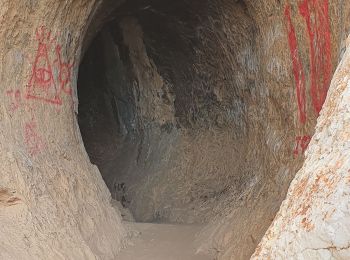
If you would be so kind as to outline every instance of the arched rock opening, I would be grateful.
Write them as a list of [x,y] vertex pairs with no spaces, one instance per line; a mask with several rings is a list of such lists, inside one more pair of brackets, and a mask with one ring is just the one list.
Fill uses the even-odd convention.
[[[234,197],[243,192],[257,178],[253,169],[261,168],[260,161],[247,161],[251,168],[247,167],[243,158],[252,151],[257,154],[263,145],[257,142],[258,148],[249,150],[249,130],[247,126],[248,101],[257,90],[258,57],[253,45],[256,40],[256,26],[243,3],[235,3],[228,6],[235,11],[234,26],[227,28],[232,30],[232,35],[226,35],[222,32],[212,30],[220,25],[221,8],[209,3],[189,3],[182,1],[173,4],[158,2],[151,5],[140,5],[121,6],[115,19],[104,27],[87,51],[81,66],[78,90],[80,101],[80,126],[85,144],[93,162],[99,166],[103,176],[113,195],[127,203],[137,220],[188,223],[206,223],[225,208],[230,208],[227,199],[233,204]],[[122,15],[130,12],[135,15]],[[222,45],[218,50],[217,43]],[[254,136],[257,140],[262,138]]]
[[[339,43],[333,45],[330,37],[340,38],[338,28],[327,16],[317,21],[330,30],[320,33],[316,47],[326,55],[307,58],[312,49],[308,48],[310,36],[302,31],[309,25],[311,30],[318,30],[302,18],[304,14],[294,10],[295,4],[276,4],[271,12],[274,18],[267,21],[255,13],[257,6],[247,1],[178,1],[174,4],[167,1],[128,1],[115,10],[87,50],[81,68],[78,89],[80,101],[80,126],[85,145],[93,163],[97,164],[114,198],[130,209],[137,221],[152,222],[208,224],[198,242],[205,250],[222,251],[221,246],[226,250],[221,256],[233,255],[237,258],[245,258],[250,255],[276,213],[287,191],[288,186],[304,159],[303,154],[313,134],[313,129],[340,52]],[[303,73],[304,86],[298,85],[298,73]],[[313,92],[313,83],[319,87],[318,93]],[[309,6],[312,14],[321,11]],[[300,46],[307,46],[300,48],[299,58],[295,53]],[[335,5],[326,6],[332,10],[337,10]],[[293,76],[291,71],[300,70]],[[310,70],[305,66],[309,62]]]
[[[0,258],[30,259],[114,259],[124,243],[126,232],[118,211],[110,207],[110,195],[97,169],[89,163],[76,123],[78,66],[81,62],[79,83],[80,107],[80,127],[91,162],[97,164],[114,198],[121,200],[139,221],[206,224],[198,239],[198,249],[212,252],[220,259],[245,259],[250,256],[270,224],[287,192],[288,187],[304,160],[303,154],[314,132],[317,117],[326,96],[330,79],[345,47],[345,36],[348,31],[349,4],[332,1],[232,1],[226,0],[204,1],[100,1],[70,0],[10,1],[4,0],[0,9],[0,59],[1,98],[5,101],[1,107],[0,139],[2,170],[0,181],[0,234]],[[290,200],[283,208],[288,214],[288,206],[300,206],[284,224],[279,215],[276,227],[289,228],[296,223],[298,230],[309,231],[325,222],[311,223],[306,216],[314,201],[308,196],[301,205]],[[301,182],[301,188],[308,188],[308,175],[317,181],[310,186],[317,195],[323,186],[334,189],[340,182],[328,182],[328,178],[306,174]],[[349,133],[341,132],[338,139],[333,132],[326,137],[330,126],[321,129],[330,147],[347,147],[341,142]],[[324,166],[333,150],[317,150],[316,139],[309,173],[320,156]],[[273,228],[274,243],[280,242],[278,252],[287,255],[304,254],[305,250],[295,247],[287,251]],[[333,95],[340,100],[346,82],[335,81]],[[323,118],[323,127],[337,108],[336,103],[328,102],[329,108]],[[271,255],[267,239],[257,253]],[[307,196],[297,189],[288,196]],[[332,251],[334,240],[321,247]],[[338,170],[345,164],[345,159],[333,167]],[[348,110],[344,104],[338,118]],[[293,246],[300,242],[290,239]],[[339,77],[345,77],[346,69]]]

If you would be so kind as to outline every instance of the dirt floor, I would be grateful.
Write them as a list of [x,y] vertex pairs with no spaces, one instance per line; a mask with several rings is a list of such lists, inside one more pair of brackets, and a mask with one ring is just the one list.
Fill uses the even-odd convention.
[[214,258],[200,253],[196,253],[194,242],[196,238],[196,235],[202,227],[197,225],[176,225],[160,224],[138,223],[126,224],[131,228],[136,230],[138,234],[131,242],[130,246],[123,250],[121,252],[117,259],[120,260],[213,260]]

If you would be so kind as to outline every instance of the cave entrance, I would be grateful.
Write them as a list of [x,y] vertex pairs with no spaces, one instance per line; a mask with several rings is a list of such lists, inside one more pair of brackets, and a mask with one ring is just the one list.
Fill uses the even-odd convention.
[[[113,12],[112,18],[101,29],[86,51],[80,67],[78,83],[79,109],[79,123],[84,143],[92,163],[97,165],[114,199],[130,211],[137,222],[147,222],[208,225],[202,236],[205,240],[210,237],[214,240],[227,239],[230,250],[241,249],[234,253],[238,259],[244,259],[251,255],[258,242],[270,224],[302,159],[295,163],[288,145],[294,141],[288,134],[295,131],[292,118],[295,112],[285,101],[293,98],[293,84],[286,84],[286,90],[281,99],[278,92],[268,90],[280,86],[280,79],[270,74],[265,78],[265,50],[257,25],[244,1],[217,0],[213,1],[155,1],[127,1]],[[281,67],[291,65],[282,52]],[[219,253],[221,248],[211,249]],[[217,241],[205,243],[210,246]]]
[[[222,210],[212,210],[211,206],[225,204],[221,199],[231,192],[231,180],[241,191],[248,182],[242,180],[241,176],[233,176],[226,167],[231,158],[232,147],[242,146],[242,139],[246,134],[244,130],[244,105],[242,85],[247,88],[255,83],[250,80],[237,77],[248,72],[254,68],[245,67],[247,61],[232,61],[238,53],[252,47],[250,41],[254,34],[254,23],[246,12],[246,7],[242,1],[228,5],[235,11],[237,22],[232,30],[241,37],[234,39],[226,39],[226,35],[213,31],[216,27],[221,30],[220,13],[227,7],[201,1],[183,1],[173,3],[162,1],[130,1],[121,6],[111,15],[111,19],[102,27],[85,52],[80,68],[78,81],[79,113],[78,119],[84,143],[92,163],[97,165],[114,199],[131,210],[137,221],[150,222],[195,223],[207,223]],[[211,142],[212,133],[217,133],[219,143]],[[217,43],[226,41],[225,46],[218,52]],[[225,148],[219,154],[220,142],[226,143]],[[233,74],[227,72],[228,67],[236,66]],[[223,57],[227,52],[231,52],[232,57]],[[253,62],[255,57],[245,57]],[[234,40],[232,45],[228,40]]]
[[[113,197],[132,212],[136,220],[144,222],[205,223],[218,216],[228,214],[236,202],[236,198],[260,179],[256,173],[261,166],[259,155],[263,161],[266,154],[259,151],[265,149],[261,141],[264,133],[260,131],[252,132],[246,124],[250,120],[247,109],[260,111],[262,107],[248,107],[256,88],[257,58],[255,48],[256,27],[243,1],[230,2],[190,1],[183,0],[175,3],[167,1],[128,1],[116,9],[86,49],[80,66],[78,82],[79,113],[78,119],[84,143],[92,163],[97,165]],[[254,154],[249,151],[249,141],[258,147]],[[230,18],[225,15],[230,9]]]

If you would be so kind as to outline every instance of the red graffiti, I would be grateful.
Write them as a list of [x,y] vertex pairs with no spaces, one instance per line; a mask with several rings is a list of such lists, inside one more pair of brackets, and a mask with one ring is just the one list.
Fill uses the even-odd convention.
[[306,121],[306,104],[305,81],[305,76],[302,64],[299,55],[296,36],[295,31],[291,18],[291,10],[290,5],[287,5],[285,11],[285,16],[287,20],[288,30],[288,38],[290,50],[291,55],[293,63],[293,72],[295,80],[296,88],[297,99],[299,114],[300,123],[304,124]]
[[14,112],[20,107],[21,103],[21,94],[19,90],[13,91],[15,90],[10,90],[6,92],[7,96],[11,97],[12,101],[9,108],[11,112]]
[[37,126],[36,124],[33,120],[25,124],[24,133],[24,142],[26,145],[28,152],[31,156],[35,156],[39,154],[44,148],[45,146],[43,141],[41,137],[38,135],[37,130]]
[[[58,105],[62,105],[61,94],[63,92],[71,95],[71,87],[69,86],[71,81],[73,63],[71,64],[63,62],[61,54],[61,46],[57,44],[56,45],[54,54],[52,54],[53,46],[56,39],[51,37],[51,31],[47,31],[44,27],[42,27],[36,31],[36,38],[38,42],[38,47],[34,63],[32,69],[32,74],[27,87],[27,93],[26,97],[29,99],[37,99],[49,103]],[[50,55],[56,55],[56,60],[51,64]],[[54,78],[54,71],[57,71],[58,78]]]
[[299,6],[300,13],[306,21],[310,44],[311,86],[311,94],[313,106],[318,116],[325,101],[331,79],[332,68],[331,53],[331,38],[329,18],[329,13],[328,0],[304,0]]
[[301,151],[301,154],[304,154],[311,140],[311,136],[297,136],[296,139],[296,145],[293,152],[295,157],[297,157],[300,153]]
[[[318,116],[325,101],[331,79],[332,70],[331,49],[331,38],[328,0],[303,0],[299,5],[299,14],[305,19],[310,45],[310,82],[311,80],[310,93],[313,107],[317,116]],[[291,55],[293,62],[293,72],[296,84],[296,88],[298,104],[300,122],[305,125],[306,119],[306,106],[305,102],[306,98],[305,93],[305,77],[302,64],[299,55],[295,30],[291,18],[291,7],[288,3],[285,9],[285,17],[287,21],[288,35],[289,44]]]
[[61,104],[61,100],[58,94],[58,90],[55,84],[51,63],[49,57],[49,53],[48,49],[51,43],[46,43],[46,41],[52,42],[51,36],[51,32],[48,32],[47,37],[46,34],[45,28],[42,27],[41,29],[36,31],[37,40],[39,41],[37,52],[32,71],[32,75],[29,82],[28,87],[27,98],[39,99],[47,102],[57,104]]
[[70,95],[72,94],[72,90],[71,86],[69,86],[71,82],[72,73],[71,72],[74,65],[73,64],[75,63],[68,64],[70,63],[65,63],[62,61],[61,50],[61,46],[57,45],[59,46],[56,46],[56,53],[58,60],[54,61],[59,63],[59,75],[60,89],[64,92]]

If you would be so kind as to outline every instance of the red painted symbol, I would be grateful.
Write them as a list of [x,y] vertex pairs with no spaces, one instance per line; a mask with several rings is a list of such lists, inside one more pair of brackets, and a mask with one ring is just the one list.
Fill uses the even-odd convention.
[[[45,27],[42,27],[36,31],[36,38],[38,42],[38,47],[34,63],[32,69],[32,74],[27,87],[27,93],[26,97],[29,99],[34,99],[44,101],[44,102],[58,105],[62,105],[61,92],[71,94],[71,85],[70,87],[73,63],[65,63],[62,58],[61,51],[61,45],[55,44],[56,38],[52,38],[51,32],[46,30]],[[56,57],[55,63],[51,63],[50,54]],[[57,78],[54,77],[54,71],[57,71]],[[52,52],[54,43],[55,45],[55,52]]]
[[27,148],[28,152],[31,156],[35,156],[39,154],[44,148],[45,146],[43,141],[41,137],[39,135],[38,136],[36,122],[32,121],[25,124],[24,133],[24,142]]
[[64,92],[70,95],[72,94],[72,89],[70,85],[71,81],[72,73],[71,73],[73,66],[73,62],[72,64],[64,63],[62,60],[61,50],[61,46],[57,45],[59,46],[56,46],[56,54],[58,59],[54,62],[58,62],[59,66],[59,74],[58,78],[60,83],[60,89]]
[[32,99],[36,99],[55,104],[61,104],[62,102],[59,95],[59,91],[55,83],[48,50],[52,43],[53,39],[51,39],[51,32],[46,32],[45,28],[41,26],[40,30],[36,30],[36,37],[38,41],[38,47],[36,56],[32,70],[32,75],[29,82],[28,87],[27,98]]
[[311,136],[299,136],[297,137],[296,138],[296,144],[295,148],[293,152],[295,157],[296,157],[300,154],[304,154],[311,140]]

